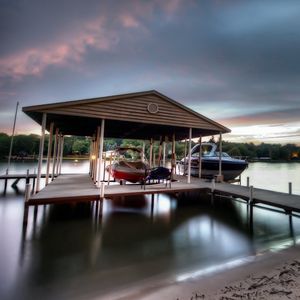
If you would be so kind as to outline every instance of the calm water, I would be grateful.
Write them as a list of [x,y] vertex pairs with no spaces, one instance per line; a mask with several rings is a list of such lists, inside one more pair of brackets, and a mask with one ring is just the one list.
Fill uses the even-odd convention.
[[[33,209],[30,209],[29,222],[25,237],[22,233],[22,222],[24,182],[19,182],[19,191],[9,187],[6,196],[0,195],[0,299],[89,299],[104,296],[108,293],[126,287],[135,286],[147,279],[168,278],[175,281],[178,276],[240,258],[251,256],[266,250],[294,244],[300,236],[300,219],[293,217],[291,223],[288,216],[259,208],[254,208],[253,236],[249,227],[247,206],[240,202],[217,198],[212,202],[210,196],[195,194],[184,194],[176,198],[165,195],[155,195],[153,212],[151,208],[151,197],[120,199],[113,202],[109,200],[104,202],[104,214],[102,220],[96,217],[95,208],[88,204],[76,205],[64,205],[40,207],[35,223],[33,216]],[[289,181],[293,182],[293,192],[300,194],[300,164],[282,164],[254,163],[243,173],[242,182],[246,185],[246,177],[250,176],[250,185],[286,192]],[[63,172],[83,173],[87,171],[88,163],[67,161],[63,165]],[[12,166],[12,172],[21,172],[29,168],[33,171],[35,165],[31,163],[19,163]],[[5,165],[0,163],[0,172],[4,173]],[[4,184],[0,182],[0,192]]]

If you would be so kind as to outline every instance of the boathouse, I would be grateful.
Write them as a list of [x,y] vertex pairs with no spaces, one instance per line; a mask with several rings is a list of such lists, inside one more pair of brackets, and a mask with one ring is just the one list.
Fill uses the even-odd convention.
[[[100,215],[104,198],[113,199],[113,197],[152,194],[151,209],[153,213],[153,194],[166,193],[172,194],[189,191],[207,191],[244,199],[250,203],[250,223],[252,223],[253,208],[254,204],[260,203],[273,206],[282,209],[291,216],[292,212],[300,212],[299,196],[291,194],[291,185],[288,194],[273,192],[254,188],[247,183],[246,187],[222,182],[221,154],[222,150],[222,134],[231,130],[156,91],[141,92],[97,98],[25,107],[23,111],[42,126],[39,153],[38,172],[36,176],[36,187],[32,195],[30,184],[26,184],[23,223],[27,224],[29,206],[34,206],[36,215],[38,205],[87,201],[96,203],[96,211],[100,200]],[[174,174],[174,181],[170,187],[155,184],[144,189],[135,184],[121,185],[109,185],[110,180],[105,180],[105,174],[103,158],[103,150],[104,138],[122,138],[146,140],[150,141],[150,154],[149,161],[152,162],[152,150],[153,142],[159,140],[161,145],[172,144],[172,159],[171,164],[173,172],[175,147],[175,140],[188,140],[188,146],[187,155],[191,158],[191,138],[199,138],[201,143],[201,137],[220,134],[219,174],[216,181],[209,182],[196,178],[191,178],[191,159],[188,160],[187,176]],[[64,135],[91,136],[90,161],[90,173],[81,175],[65,174],[59,177],[63,154],[63,145]],[[49,130],[49,137],[46,174],[46,187],[40,190],[41,167],[43,158],[45,130]],[[199,177],[201,177],[201,168],[199,168]],[[201,167],[201,151],[199,155]]]
[[[154,90],[148,91],[81,100],[47,104],[35,106],[23,107],[23,111],[34,120],[42,126],[41,142],[40,149],[40,163],[38,169],[38,174],[41,174],[41,161],[42,157],[45,131],[47,129],[50,135],[50,145],[48,153],[48,162],[47,166],[46,183],[50,172],[50,164],[51,157],[57,161],[56,170],[62,157],[63,135],[89,136],[94,138],[95,145],[91,147],[98,158],[98,164],[101,165],[103,149],[103,142],[104,138],[121,138],[147,140],[151,141],[156,140],[173,141],[200,137],[226,133],[231,132],[228,128],[192,110],[178,102]],[[55,131],[55,138],[54,151],[51,150],[52,140],[52,136]],[[101,178],[101,167],[94,177]],[[39,191],[39,178],[37,178],[37,191]],[[55,166],[51,175],[55,175]]]

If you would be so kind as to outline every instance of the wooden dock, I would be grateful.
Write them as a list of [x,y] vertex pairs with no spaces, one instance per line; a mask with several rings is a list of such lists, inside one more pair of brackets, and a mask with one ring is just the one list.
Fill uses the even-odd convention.
[[[31,173],[31,175],[28,171],[27,173],[17,174],[8,174],[8,173],[0,175],[0,180],[4,180],[4,189],[3,193],[5,194],[7,189],[8,180],[14,180],[12,184],[10,185],[14,188],[16,188],[19,181],[23,179],[26,181],[26,184],[30,182],[31,179],[32,181],[32,191],[34,191],[36,179],[37,179],[37,174],[35,173]],[[41,174],[41,178],[46,178],[46,174]],[[51,178],[51,174],[50,173],[49,178]]]
[[[263,204],[282,209],[287,213],[300,212],[300,195],[294,195],[266,190],[225,183],[217,183],[197,178],[192,178],[191,183],[187,183],[187,178],[184,176],[175,175],[176,181],[172,182],[171,187],[167,186],[162,183],[158,184],[146,185],[145,190],[141,185],[135,184],[131,184],[121,185],[117,184],[105,185],[104,198],[113,199],[114,197],[163,193],[174,194],[182,192],[197,191],[211,192],[215,194],[225,195],[237,198],[243,199],[251,204]],[[47,204],[92,201],[103,200],[100,196],[100,189],[96,186],[88,175],[60,175],[37,194],[29,196],[26,202],[25,206],[34,206]]]

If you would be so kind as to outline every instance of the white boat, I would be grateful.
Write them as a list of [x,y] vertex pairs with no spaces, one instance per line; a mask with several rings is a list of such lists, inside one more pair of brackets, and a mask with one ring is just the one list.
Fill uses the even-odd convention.
[[[201,161],[201,178],[212,178],[219,174],[219,153],[217,150],[217,145],[213,143],[201,143],[202,152]],[[232,158],[226,152],[222,152],[221,160],[222,172],[225,181],[233,180],[241,174],[248,166],[248,162],[244,160]],[[197,144],[192,148],[191,153],[191,175],[199,178],[199,158],[200,144]],[[179,164],[179,168],[182,173],[187,173],[188,163],[188,157],[181,159]]]

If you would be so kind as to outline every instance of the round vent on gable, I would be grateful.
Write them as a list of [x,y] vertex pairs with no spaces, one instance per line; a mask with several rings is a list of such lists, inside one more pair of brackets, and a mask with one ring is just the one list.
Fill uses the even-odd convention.
[[152,114],[154,114],[158,112],[159,110],[159,108],[157,104],[153,103],[149,103],[147,107],[148,112]]

